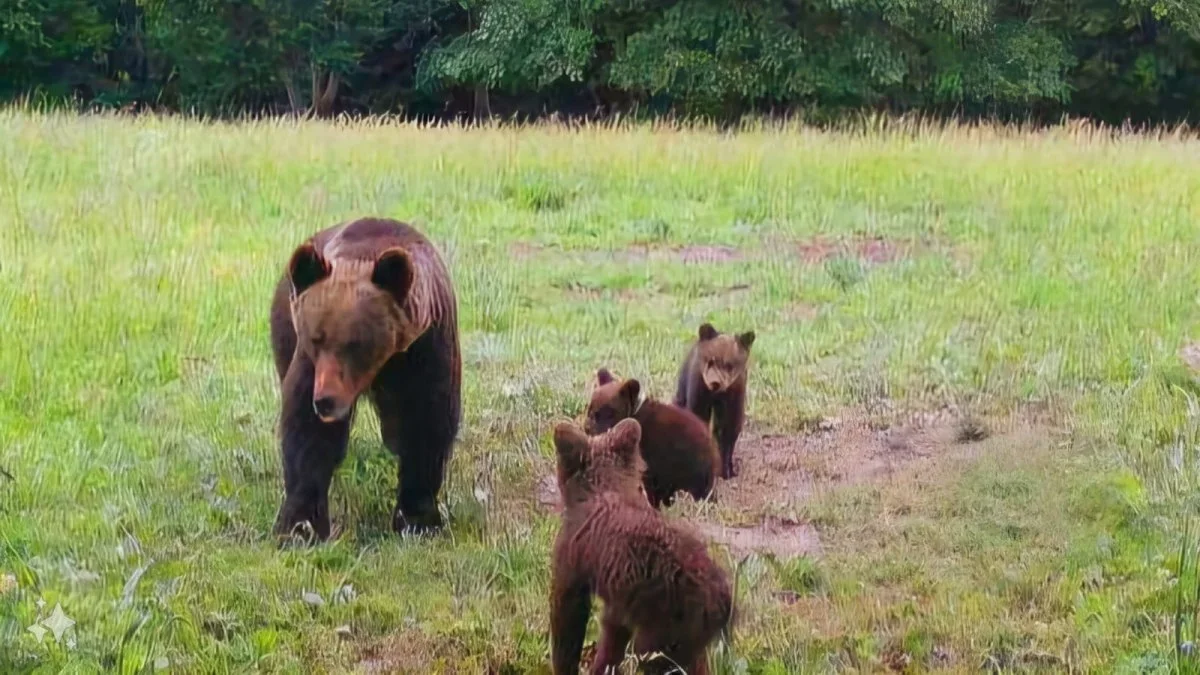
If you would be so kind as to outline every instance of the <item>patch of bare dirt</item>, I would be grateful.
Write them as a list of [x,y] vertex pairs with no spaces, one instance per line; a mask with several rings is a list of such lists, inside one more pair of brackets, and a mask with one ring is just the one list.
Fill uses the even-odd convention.
[[824,236],[818,236],[794,244],[794,248],[799,258],[806,263],[817,264],[838,256],[853,257],[870,264],[882,264],[910,257],[927,247],[921,243],[913,240],[891,239],[878,236],[867,236],[860,235],[847,239],[835,239]]
[[1180,349],[1179,354],[1182,361],[1190,368],[1194,371],[1200,372],[1200,343],[1196,342],[1189,342]]
[[671,246],[660,244],[634,244],[610,250],[586,249],[565,249],[528,242],[512,242],[508,248],[510,255],[517,259],[527,259],[537,257],[552,258],[556,261],[576,261],[590,264],[644,262],[680,262],[686,265],[717,265],[755,259],[775,259],[781,252],[805,264],[820,264],[838,257],[858,260],[867,265],[881,265],[935,252],[946,255],[960,265],[969,264],[969,259],[961,249],[923,237],[895,238],[873,235],[858,234],[847,236],[818,235],[802,240],[770,237],[760,245],[747,249],[723,245],[699,245]]
[[[610,289],[606,287],[575,282],[571,282],[557,287],[568,298],[579,300],[587,300],[608,299],[623,303],[656,303],[672,305],[680,301],[679,296],[673,294],[673,289],[664,286],[656,289],[634,288],[626,288]],[[749,284],[736,284],[731,286],[710,288],[694,293],[695,297],[732,300],[749,292],[753,287]]]
[[725,246],[709,246],[697,245],[683,247],[676,250],[676,255],[681,262],[688,264],[720,263],[739,260],[743,257],[737,249]]
[[544,246],[530,242],[517,241],[510,244],[509,249],[509,253],[514,257],[520,259],[527,259],[535,256],[545,250]]
[[548,247],[529,242],[515,242],[509,245],[509,252],[514,258],[521,259],[552,255],[561,260],[571,260],[591,263],[612,262],[663,261],[673,260],[687,264],[717,264],[742,260],[746,257],[741,250],[730,246],[708,245],[695,245],[671,247],[644,245],[633,245],[618,249],[608,250],[567,250],[554,247]]
[[735,527],[709,521],[700,521],[693,524],[694,529],[702,536],[711,541],[727,546],[736,556],[741,557],[753,552],[772,554],[780,558],[789,558],[804,555],[819,555],[822,551],[821,541],[818,532],[811,524],[798,522],[790,519],[768,518],[756,525],[748,527]]
[[[437,659],[455,655],[449,645],[441,644],[420,631],[408,629],[396,633],[364,649],[354,671],[364,673],[427,673],[431,663]],[[459,672],[452,669],[440,672]]]
[[819,490],[850,484],[884,481],[913,462],[931,460],[961,444],[960,437],[967,442],[980,439],[982,430],[971,426],[972,433],[964,436],[961,418],[947,413],[913,415],[902,423],[883,428],[863,415],[851,413],[839,417],[822,419],[805,432],[797,434],[759,433],[749,430],[740,437],[734,456],[739,475],[718,485],[719,499],[741,512],[774,512],[786,510],[809,499]]
[[651,256],[651,249],[646,246],[631,246],[619,249],[609,250],[587,249],[565,249],[555,246],[546,246],[530,242],[513,242],[509,247],[509,252],[515,259],[527,259],[539,257],[552,257],[557,261],[571,261],[591,263],[618,262],[628,262],[646,260]]
[[624,288],[613,291],[603,287],[583,284],[577,282],[573,282],[562,288],[563,292],[570,297],[582,300],[586,299],[591,300],[603,298],[607,296],[622,302],[630,302],[640,299],[644,299],[645,295],[634,289]]
[[[686,520],[703,538],[728,547],[738,557],[754,551],[772,554],[780,558],[822,554],[823,546],[816,527],[793,517],[805,503],[822,492],[860,484],[886,483],[903,474],[912,474],[942,462],[971,456],[982,447],[979,442],[993,435],[1018,436],[1032,432],[1033,424],[1025,413],[1003,424],[948,410],[907,414],[883,421],[860,410],[846,411],[842,416],[815,420],[799,433],[765,433],[749,428],[742,436],[735,451],[736,478],[718,481],[713,507],[692,505],[690,498],[680,494],[677,501],[689,515]],[[553,474],[540,479],[535,490],[539,506],[556,512],[561,508]]]
[[552,474],[542,477],[538,482],[535,489],[535,493],[538,504],[543,507],[556,513],[560,512],[562,507],[557,482],[556,476]]
[[798,302],[791,304],[784,308],[783,315],[786,319],[794,321],[810,321],[815,319],[820,315],[820,310],[817,306],[805,303]]

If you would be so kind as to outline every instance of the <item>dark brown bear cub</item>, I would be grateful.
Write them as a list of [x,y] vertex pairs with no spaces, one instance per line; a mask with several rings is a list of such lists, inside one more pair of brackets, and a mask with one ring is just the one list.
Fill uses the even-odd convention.
[[734,477],[733,451],[743,427],[749,358],[756,334],[752,331],[736,335],[719,333],[711,324],[705,323],[699,327],[698,339],[689,352],[679,372],[674,404],[691,411],[707,425],[711,423],[712,434],[716,441],[721,457],[721,476],[726,479]]
[[712,560],[701,540],[667,522],[644,498],[641,487],[642,464],[638,448],[642,430],[636,420],[626,419],[615,425],[609,432],[590,438],[575,423],[563,422],[554,429],[559,488],[564,504],[562,524],[554,546],[550,608],[553,674],[577,674],[593,596],[602,598],[601,635],[591,673],[615,672],[632,637],[637,655],[663,654],[643,664],[648,672],[666,672],[679,667],[692,674],[708,673],[706,648],[727,625],[733,608],[730,588],[725,572]]
[[642,431],[641,452],[647,467],[644,475],[645,487],[650,504],[657,509],[660,505],[671,506],[676,491],[685,490],[697,500],[710,498],[719,468],[719,457],[706,425],[698,418],[686,410],[648,398],[640,401],[640,383],[635,379],[617,381],[607,369],[599,369],[587,413],[585,428],[590,435],[606,432],[623,419],[634,418],[639,422]]
[[416,229],[391,219],[363,219],[321,230],[294,251],[273,296],[270,324],[275,364],[282,386],[281,436],[285,497],[274,527],[276,534],[288,534],[306,521],[321,540],[329,536],[328,491],[332,475],[344,457],[357,399],[367,393],[379,415],[383,444],[401,460],[393,530],[435,530],[442,525],[436,502],[460,421],[461,367],[454,288],[435,247]]

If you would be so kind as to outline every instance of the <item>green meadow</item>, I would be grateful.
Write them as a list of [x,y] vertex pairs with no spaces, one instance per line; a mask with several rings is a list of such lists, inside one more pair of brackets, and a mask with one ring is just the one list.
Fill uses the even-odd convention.
[[[736,582],[734,639],[710,650],[715,673],[932,672],[1196,672],[1200,450],[1200,306],[1200,141],[1185,133],[1116,133],[1074,124],[1045,130],[891,122],[834,130],[763,124],[732,132],[670,125],[429,127],[398,123],[209,123],[159,117],[79,116],[0,110],[0,672],[367,672],[548,673],[548,556],[555,529],[551,424],[582,413],[597,367],[640,380],[651,396],[670,398],[677,366],[704,320],[724,331],[754,330],[747,429],[735,455],[743,473],[706,505],[682,498],[665,515],[710,535],[712,553]],[[389,530],[397,469],[364,405],[330,495],[337,540],[313,547],[279,547],[269,532],[283,493],[276,432],[278,388],[270,356],[267,315],[272,290],[293,247],[318,228],[369,214],[412,222],[442,250],[457,289],[464,362],[464,422],[442,498],[449,531],[434,540],[401,539]],[[29,631],[58,607],[76,623],[62,633]]]

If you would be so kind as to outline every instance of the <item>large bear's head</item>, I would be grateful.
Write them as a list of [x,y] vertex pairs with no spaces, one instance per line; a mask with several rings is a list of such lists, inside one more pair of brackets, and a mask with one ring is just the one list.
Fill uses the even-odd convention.
[[751,347],[755,340],[755,333],[751,331],[736,335],[719,333],[710,323],[704,323],[699,327],[696,348],[696,366],[699,370],[705,387],[711,392],[720,393],[744,378],[747,372]]
[[413,288],[415,271],[408,253],[400,248],[386,249],[373,260],[339,260],[333,265],[308,241],[294,252],[286,269],[292,290],[291,308],[297,339],[297,351],[314,363],[313,408],[321,420],[328,422],[345,420],[357,398],[371,383],[381,367],[394,355],[407,349],[420,333],[405,309],[405,301]]

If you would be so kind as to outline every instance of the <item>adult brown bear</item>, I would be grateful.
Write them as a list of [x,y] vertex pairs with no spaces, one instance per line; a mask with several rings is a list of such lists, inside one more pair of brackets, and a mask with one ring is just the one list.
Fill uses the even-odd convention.
[[461,365],[454,287],[436,248],[419,232],[405,223],[387,219],[365,218],[319,231],[294,251],[274,294],[270,319],[272,346],[283,395],[280,424],[285,497],[274,527],[276,534],[287,534],[306,521],[321,540],[329,536],[328,490],[334,470],[343,461],[357,400],[366,392],[378,412],[384,445],[400,459],[399,486],[392,528],[398,532],[438,530],[443,524],[436,503],[461,418]]

